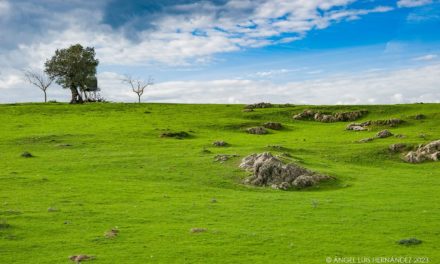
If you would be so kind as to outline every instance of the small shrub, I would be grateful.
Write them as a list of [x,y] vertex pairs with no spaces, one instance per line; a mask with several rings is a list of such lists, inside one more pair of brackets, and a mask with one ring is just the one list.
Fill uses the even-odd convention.
[[22,157],[26,158],[30,158],[34,157],[30,152],[26,151],[22,153],[21,156]]

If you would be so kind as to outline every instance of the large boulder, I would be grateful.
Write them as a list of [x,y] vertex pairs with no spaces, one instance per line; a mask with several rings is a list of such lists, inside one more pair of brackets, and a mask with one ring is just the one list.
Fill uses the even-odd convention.
[[309,187],[329,178],[328,176],[320,175],[302,167],[294,164],[282,164],[284,163],[270,153],[266,152],[267,153],[253,154],[244,158],[239,167],[252,172],[252,175],[245,180],[246,185],[247,184],[258,186],[269,186],[275,189],[287,190],[293,187],[302,188]]
[[404,161],[411,163],[421,163],[421,162],[430,160],[432,161],[436,161],[440,160],[440,140],[436,140],[425,145],[422,145],[418,147],[415,151],[411,151],[407,153],[404,157]]

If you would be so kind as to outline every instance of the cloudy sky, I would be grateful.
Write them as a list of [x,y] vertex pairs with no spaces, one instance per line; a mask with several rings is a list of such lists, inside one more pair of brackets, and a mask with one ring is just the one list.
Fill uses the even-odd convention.
[[[156,84],[145,93],[144,100],[152,102],[207,103],[250,103],[264,101],[280,103],[335,104],[366,104],[420,102],[440,102],[440,0],[205,0],[201,1],[191,0],[94,0],[0,0],[0,103],[38,101],[43,99],[41,91],[25,82],[21,74],[24,69],[42,70],[44,62],[57,49],[78,43],[95,47],[99,60],[98,77],[103,96],[112,101],[134,102],[137,98],[121,80],[124,74],[146,79],[153,75]],[[48,92],[49,99],[69,100],[69,91],[53,85]]]

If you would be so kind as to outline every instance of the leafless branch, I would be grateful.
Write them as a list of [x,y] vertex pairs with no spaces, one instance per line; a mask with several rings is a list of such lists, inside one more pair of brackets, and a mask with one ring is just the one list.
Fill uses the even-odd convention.
[[125,75],[125,76],[122,80],[123,82],[128,83],[131,87],[132,91],[137,94],[138,98],[138,102],[140,103],[141,96],[143,95],[146,88],[153,85],[154,83],[154,81],[152,77],[150,76],[147,81],[140,79],[135,79],[131,76],[129,75]]
[[45,102],[47,101],[47,97],[46,92],[49,87],[53,83],[54,79],[49,77],[43,73],[39,73],[38,71],[30,70],[25,70],[24,72],[24,76],[27,82],[37,87],[44,92]]

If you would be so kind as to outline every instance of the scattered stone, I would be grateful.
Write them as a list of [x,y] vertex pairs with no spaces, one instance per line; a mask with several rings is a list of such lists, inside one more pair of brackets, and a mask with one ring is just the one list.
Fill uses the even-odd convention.
[[383,131],[379,131],[376,135],[377,138],[386,138],[394,135],[389,131],[387,130],[381,130]]
[[249,109],[245,108],[247,109],[243,109],[242,112],[254,112],[254,109]]
[[239,167],[248,171],[252,171],[253,174],[244,181],[247,184],[258,186],[269,186],[275,189],[287,190],[293,187],[302,188],[312,186],[324,180],[330,179],[330,177],[322,175],[316,173],[294,164],[282,164],[284,163],[270,153],[266,152],[267,153],[255,154],[249,155],[243,159]]
[[365,143],[370,142],[374,140],[374,138],[365,138],[358,141],[360,143]]
[[418,115],[414,116],[414,119],[417,120],[421,120],[426,118],[427,117],[423,114],[416,114]]
[[80,254],[82,255],[78,255],[70,256],[69,259],[74,262],[79,263],[83,261],[94,259],[94,258],[95,257],[86,255]]
[[348,112],[342,112],[329,114],[323,113],[319,111],[310,110],[306,109],[308,110],[305,110],[301,113],[294,115],[293,118],[297,120],[314,120],[316,121],[329,123],[330,122],[338,122],[353,121],[358,119],[368,113],[368,111],[364,110]]
[[219,154],[214,157],[214,159],[215,161],[223,163],[224,162],[225,162],[230,159],[236,157],[240,156],[239,155],[233,154]]
[[393,153],[396,153],[401,152],[407,148],[407,145],[403,143],[395,143],[397,144],[393,144],[388,147],[389,151]]
[[436,161],[440,160],[440,140],[438,140],[429,143],[425,145],[420,145],[415,151],[411,151],[406,154],[404,158],[405,161],[411,163],[420,163],[424,161]]
[[57,146],[62,147],[70,147],[73,145],[69,144],[60,144]]
[[346,130],[361,131],[363,131],[367,130],[364,126],[354,123],[350,124],[346,127]]
[[207,231],[207,229],[205,228],[191,228],[190,231],[190,233],[202,233]]
[[217,141],[213,142],[213,145],[217,147],[224,147],[228,145],[228,143],[224,141]]
[[418,245],[422,243],[422,241],[416,238],[410,238],[406,239],[403,239],[398,241],[397,243],[401,245],[409,246]]
[[54,207],[50,207],[46,210],[49,212],[57,212],[60,210]]
[[114,238],[118,236],[119,232],[120,231],[116,228],[113,228],[105,232],[104,236],[108,238]]
[[292,156],[290,153],[284,152],[280,154],[280,157],[291,158]]
[[217,200],[214,196],[211,200],[211,203],[217,203]]
[[29,152],[26,151],[22,153],[21,156],[22,157],[26,158],[30,158],[35,157]]
[[253,128],[248,128],[247,131],[249,134],[257,134],[259,135],[266,134],[269,132],[263,127],[251,127]]
[[181,139],[186,138],[190,136],[190,134],[184,131],[180,131],[182,132],[165,132],[160,135],[160,137],[164,138],[165,137]]
[[398,138],[404,138],[407,136],[400,134],[396,134],[395,137]]
[[274,106],[270,103],[261,102],[261,103],[250,104],[245,106],[245,109],[249,109],[264,108],[270,108]]
[[282,124],[277,122],[265,122],[267,123],[263,124],[263,127],[268,128],[266,129],[278,130],[282,129]]

